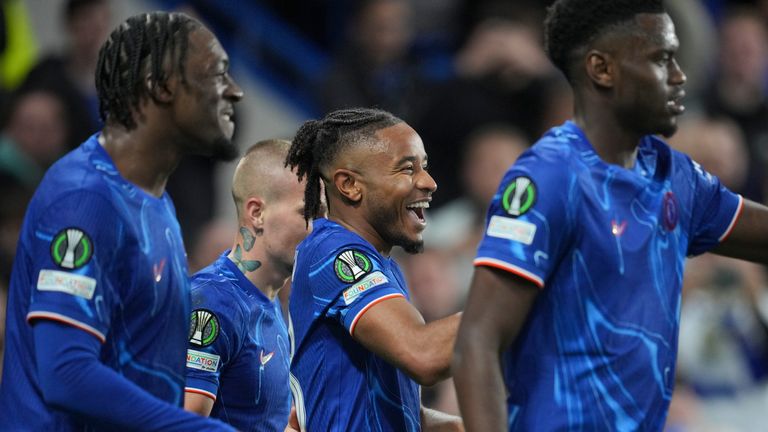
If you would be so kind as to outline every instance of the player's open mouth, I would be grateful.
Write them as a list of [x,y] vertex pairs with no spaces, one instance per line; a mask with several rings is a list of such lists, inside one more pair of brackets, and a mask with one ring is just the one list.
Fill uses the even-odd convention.
[[681,92],[673,97],[667,101],[667,106],[674,115],[681,115],[685,111],[685,107],[683,104],[683,99],[685,96],[685,92]]
[[419,224],[424,225],[426,224],[426,222],[424,214],[424,210],[430,207],[429,201],[421,201],[406,205],[406,209],[415,216]]

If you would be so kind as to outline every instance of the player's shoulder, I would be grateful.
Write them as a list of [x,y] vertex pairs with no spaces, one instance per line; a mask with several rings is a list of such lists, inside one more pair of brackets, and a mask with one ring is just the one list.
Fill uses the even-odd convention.
[[315,219],[312,232],[302,243],[300,250],[306,253],[311,252],[314,257],[320,258],[331,255],[336,255],[345,250],[352,249],[364,251],[366,254],[375,253],[374,247],[359,235],[336,223],[327,219]]
[[245,313],[243,302],[239,299],[239,294],[234,281],[220,275],[205,273],[196,273],[191,280],[191,304],[193,321],[196,315],[207,314],[214,316],[218,322],[226,323],[233,323],[241,321]]
[[578,152],[579,144],[586,140],[586,138],[581,130],[573,123],[569,121],[559,126],[554,127],[548,130],[525,154],[521,156],[521,160],[530,159],[530,162],[562,168],[562,164],[570,164],[574,159]]
[[579,164],[579,157],[575,142],[581,138],[572,127],[566,127],[568,124],[551,129],[530,148],[523,153],[504,175],[502,182],[504,184],[522,183],[529,184],[546,183],[561,188],[563,184],[567,184],[570,177],[581,170],[573,164]]
[[46,206],[70,200],[81,200],[90,197],[100,197],[107,201],[111,201],[109,188],[104,178],[104,173],[112,171],[117,175],[116,169],[99,145],[94,136],[55,162],[46,173],[36,191],[32,204],[38,206]]
[[225,255],[221,255],[218,259],[206,267],[193,274],[190,281],[193,299],[198,298],[214,299],[223,298],[230,298],[238,292],[237,285],[239,280],[234,273],[223,263],[223,259],[228,259]]

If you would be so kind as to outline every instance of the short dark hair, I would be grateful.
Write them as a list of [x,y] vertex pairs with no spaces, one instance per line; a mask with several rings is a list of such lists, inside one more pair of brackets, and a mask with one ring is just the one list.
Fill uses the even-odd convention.
[[[184,69],[190,33],[194,30],[203,26],[199,22],[182,13],[152,12],[130,17],[113,31],[100,49],[95,76],[95,81],[99,102],[100,115],[105,124],[112,121],[122,125],[129,130],[137,127],[132,113],[137,110],[142,97],[146,96],[149,91],[143,83],[147,74],[151,74],[154,86],[164,85],[174,72],[179,73],[182,83],[186,82]],[[163,64],[170,59],[170,70],[166,71]]]
[[365,108],[352,108],[333,111],[320,120],[310,120],[304,123],[298,130],[287,155],[285,165],[295,169],[300,181],[306,176],[304,218],[308,221],[318,214],[321,206],[320,193],[321,170],[330,165],[343,150],[349,148],[353,145],[365,143],[379,130],[402,122],[403,121],[387,111]]
[[612,28],[633,19],[637,14],[646,13],[665,13],[663,0],[557,0],[547,11],[545,22],[545,50],[555,66],[559,68],[570,82],[572,82],[572,69],[573,56],[577,50],[584,47]]

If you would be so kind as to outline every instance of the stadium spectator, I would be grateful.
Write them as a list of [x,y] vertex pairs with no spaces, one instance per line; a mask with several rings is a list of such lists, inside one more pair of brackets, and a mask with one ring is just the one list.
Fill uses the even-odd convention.
[[489,210],[485,235],[478,250],[474,278],[456,344],[455,378],[461,411],[468,431],[532,430],[663,430],[674,385],[683,269],[686,257],[711,251],[728,256],[768,263],[768,208],[734,194],[687,156],[670,148],[658,135],[671,136],[677,130],[677,117],[686,110],[683,104],[685,77],[675,58],[678,43],[673,24],[661,0],[556,0],[546,19],[547,53],[570,81],[575,96],[575,119],[549,131],[509,169]]
[[462,301],[469,285],[472,273],[472,266],[471,262],[483,233],[487,209],[505,172],[529,146],[529,142],[519,130],[505,125],[496,124],[483,127],[471,134],[462,149],[458,174],[462,187],[462,195],[430,213],[430,222],[424,233],[425,243],[431,247],[442,249],[448,253],[452,264],[444,270],[453,273],[459,283]]
[[709,87],[705,101],[705,111],[711,116],[725,116],[735,121],[743,131],[749,151],[750,162],[746,184],[736,191],[743,193],[745,197],[762,202],[766,199],[766,185],[768,178],[764,173],[768,163],[768,83],[768,32],[766,32],[765,23],[755,9],[744,5],[727,11],[721,23],[718,63],[714,79]]
[[186,258],[172,202],[163,187],[182,155],[191,153],[232,159],[237,154],[231,138],[234,131],[233,106],[243,94],[228,72],[228,58],[215,36],[200,23],[183,14],[154,12],[130,17],[111,33],[99,52],[95,79],[105,127],[50,168],[28,207],[12,272],[7,316],[5,365],[0,393],[0,409],[0,425],[11,430],[233,430],[226,424],[182,410],[185,369],[184,360],[191,308]]
[[188,247],[189,252],[188,261],[190,274],[196,273],[217,259],[220,255],[222,251],[227,249],[231,244],[229,236],[237,228],[235,224],[228,220],[214,219],[199,230],[197,234],[197,240],[192,246]]
[[292,273],[296,245],[307,235],[308,227],[304,219],[304,186],[284,164],[291,143],[283,140],[265,140],[252,146],[238,164],[232,182],[232,191],[237,211],[239,228],[235,233],[231,249],[225,251],[210,265],[192,277],[192,320],[187,359],[187,376],[185,409],[220,419],[241,430],[283,431],[287,423],[291,405],[289,382],[290,357],[287,324],[283,317],[278,293]]
[[111,24],[111,9],[109,0],[67,0],[61,11],[67,45],[63,53],[49,53],[30,70],[22,86],[29,88],[43,88],[56,92],[63,101],[70,128],[66,141],[68,149],[75,148],[101,127],[99,116],[98,99],[93,79],[97,64],[99,49],[109,33]]
[[337,56],[326,76],[320,80],[317,101],[323,113],[337,109],[364,106],[376,106],[405,118],[411,118],[419,109],[418,90],[423,79],[420,75],[419,65],[409,52],[413,34],[410,4],[408,0],[363,0],[356,3],[349,25],[348,43]]
[[456,174],[456,167],[461,164],[462,148],[473,132],[493,124],[507,124],[522,131],[526,138],[531,141],[545,130],[571,116],[570,91],[546,57],[541,46],[540,27],[529,22],[508,18],[491,17],[479,22],[469,38],[456,55],[456,77],[423,93],[425,107],[420,116],[413,121],[424,141],[431,158],[432,174],[440,186],[440,193],[436,195],[433,203],[437,208],[462,195],[461,179]]
[[69,127],[66,117],[65,107],[62,101],[56,93],[40,89],[22,89],[15,93],[10,104],[10,108],[0,134],[0,173],[7,174],[12,180],[31,188],[35,188],[50,165],[67,151],[66,139]]
[[462,430],[460,419],[421,407],[418,384],[431,385],[448,376],[451,351],[459,318],[457,314],[427,324],[411,303],[400,268],[390,256],[393,247],[399,246],[409,253],[418,253],[423,247],[422,233],[426,223],[424,213],[437,186],[426,170],[427,158],[420,138],[410,126],[386,111],[356,108],[331,112],[322,119],[306,121],[295,136],[287,161],[307,183],[305,195],[305,218],[308,222],[317,214],[323,180],[328,208],[328,218],[315,218],[313,232],[298,246],[290,302],[295,352],[291,366],[293,394],[302,430],[392,430],[403,431]]
[[668,140],[671,147],[688,155],[707,171],[714,175],[728,188],[732,190],[741,190],[748,179],[749,151],[742,130],[734,121],[726,117],[695,116],[687,119],[681,123],[678,132]]

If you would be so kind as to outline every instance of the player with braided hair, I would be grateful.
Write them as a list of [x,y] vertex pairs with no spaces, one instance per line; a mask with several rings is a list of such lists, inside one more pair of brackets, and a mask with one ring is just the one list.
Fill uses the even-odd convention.
[[410,253],[418,253],[423,247],[422,232],[426,226],[425,211],[437,186],[427,171],[427,157],[418,134],[403,121],[384,111],[373,109],[346,109],[329,113],[323,119],[308,121],[298,130],[286,160],[301,178],[307,178],[305,190],[305,220],[309,221],[319,211],[323,183],[329,217],[313,219],[313,231],[297,248],[289,312],[293,323],[292,341],[295,351],[291,367],[291,385],[300,425],[307,431],[337,430],[429,431],[439,427],[462,431],[460,419],[420,407],[419,384],[430,385],[448,376],[451,351],[459,319],[458,314],[427,324],[408,300],[408,293],[402,273],[389,252],[398,245]]
[[0,395],[0,430],[62,431],[79,430],[232,430],[227,424],[183,411],[186,342],[189,337],[190,291],[184,246],[172,203],[165,190],[166,181],[184,154],[196,154],[231,158],[236,152],[231,140],[234,131],[233,106],[243,94],[228,72],[228,57],[214,35],[200,23],[181,13],[154,12],[131,17],[117,27],[101,49],[95,78],[105,127],[51,167],[28,206],[11,278],[6,327],[8,345]]
[[574,119],[549,131],[508,170],[491,204],[486,221],[486,231],[478,249],[470,294],[456,344],[455,379],[460,406],[468,431],[662,431],[674,386],[683,270],[686,257],[712,251],[722,255],[768,263],[768,209],[734,194],[687,156],[671,149],[658,135],[671,136],[677,128],[677,117],[683,113],[685,76],[675,58],[679,43],[673,25],[660,0],[555,0],[545,21],[547,53],[566,76],[574,92]]

